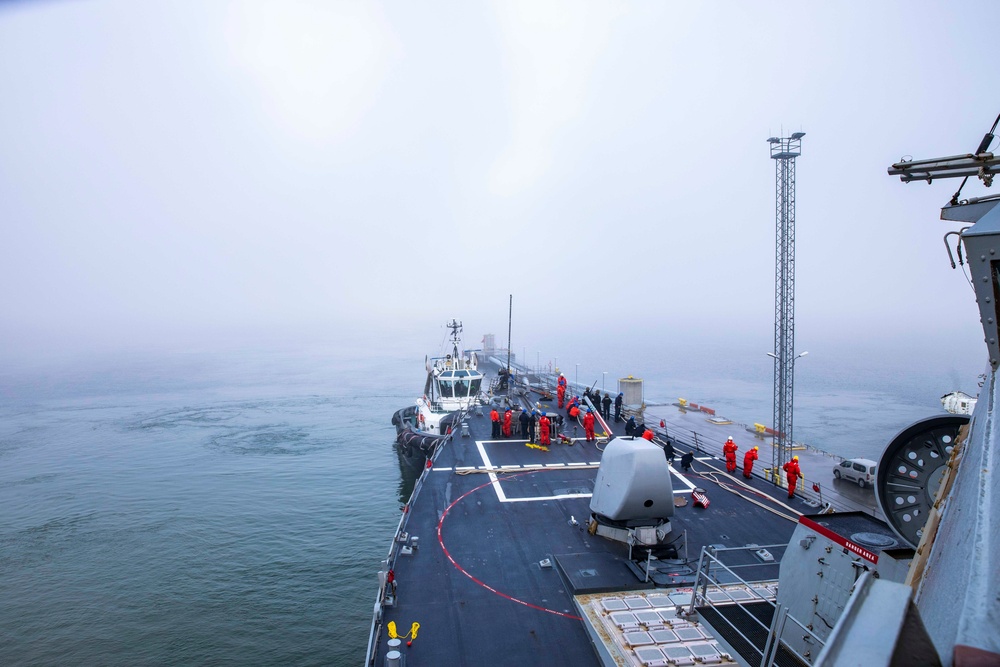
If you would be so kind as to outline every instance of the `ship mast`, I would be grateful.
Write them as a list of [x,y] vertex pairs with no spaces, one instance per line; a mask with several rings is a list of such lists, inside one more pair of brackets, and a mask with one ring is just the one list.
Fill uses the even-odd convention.
[[459,351],[460,335],[463,325],[453,318],[446,326],[451,329],[451,340],[453,347],[452,358],[457,368],[460,357]]

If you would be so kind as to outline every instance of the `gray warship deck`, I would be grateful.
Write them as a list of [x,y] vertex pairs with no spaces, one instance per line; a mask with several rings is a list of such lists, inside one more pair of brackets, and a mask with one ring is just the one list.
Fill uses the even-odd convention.
[[[672,479],[675,496],[690,499],[692,488],[703,487],[710,500],[709,508],[695,508],[691,502],[676,508],[671,527],[678,558],[647,582],[643,567],[645,555],[631,561],[628,545],[588,534],[589,504],[602,449],[579,438],[571,445],[554,442],[547,452],[527,445],[523,438],[492,440],[488,412],[467,416],[468,435],[458,434],[438,451],[418,482],[397,535],[398,556],[393,561],[396,590],[377,621],[372,664],[382,666],[389,648],[387,626],[391,621],[404,641],[401,650],[406,665],[516,664],[521,665],[595,665],[601,663],[574,596],[611,592],[652,590],[690,590],[703,546],[786,545],[795,527],[794,514],[781,504],[805,513],[814,509],[798,499],[788,500],[784,491],[757,477],[747,482],[760,496],[744,490],[741,496],[721,488],[735,485],[717,458],[699,454],[690,473],[680,471],[679,458],[686,448],[678,444]],[[777,580],[778,565],[761,563],[749,552],[731,565],[747,567],[747,580]],[[417,638],[405,645],[414,622],[419,624]],[[623,436],[624,423],[611,424],[611,432]],[[767,511],[768,505],[785,516]],[[572,426],[562,431],[572,437]],[[752,495],[761,505],[747,501]]]

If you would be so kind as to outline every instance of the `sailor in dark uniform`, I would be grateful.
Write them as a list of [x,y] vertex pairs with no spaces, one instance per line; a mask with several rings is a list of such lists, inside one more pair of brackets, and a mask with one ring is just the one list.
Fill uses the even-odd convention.
[[614,402],[615,408],[614,420],[616,424],[621,421],[621,415],[623,403],[623,393],[619,393]]
[[690,472],[694,458],[692,451],[687,453],[683,454],[681,458],[681,462],[682,468],[684,472]]
[[518,418],[520,426],[520,436],[526,438],[528,435],[528,424],[531,418],[529,416],[527,410],[521,410]]
[[602,402],[602,408],[603,406],[602,414],[605,420],[610,420],[610,409],[612,402],[609,394],[605,392]]
[[[625,427],[625,435],[630,436],[634,435],[636,427],[634,416],[630,416],[627,421]],[[618,416],[616,413],[616,417]]]
[[664,452],[665,456],[669,463],[673,463],[675,456],[675,450],[671,438],[665,438]]
[[529,419],[527,429],[528,429],[527,436],[529,442],[533,443],[536,441],[535,437],[538,414],[537,410],[532,410],[531,415]]

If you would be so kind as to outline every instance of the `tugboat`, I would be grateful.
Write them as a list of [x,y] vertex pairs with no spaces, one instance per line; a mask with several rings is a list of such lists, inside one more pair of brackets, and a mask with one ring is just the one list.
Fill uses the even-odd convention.
[[397,411],[391,419],[397,430],[397,441],[402,455],[409,463],[422,466],[438,446],[453,434],[462,417],[478,403],[484,376],[478,369],[479,362],[476,351],[460,351],[462,323],[453,319],[445,325],[451,330],[450,340],[452,351],[443,357],[425,358],[427,376],[422,396],[412,405]]

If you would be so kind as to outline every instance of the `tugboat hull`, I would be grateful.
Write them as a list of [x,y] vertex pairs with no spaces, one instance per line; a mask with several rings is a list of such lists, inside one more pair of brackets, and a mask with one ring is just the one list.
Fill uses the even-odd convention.
[[445,434],[435,434],[419,430],[415,425],[417,417],[417,406],[411,406],[395,412],[391,420],[397,431],[396,439],[397,449],[400,454],[407,462],[415,467],[420,468],[424,466],[427,459],[431,458],[437,447],[451,437],[452,428],[450,416],[442,420],[442,428],[446,429]]

